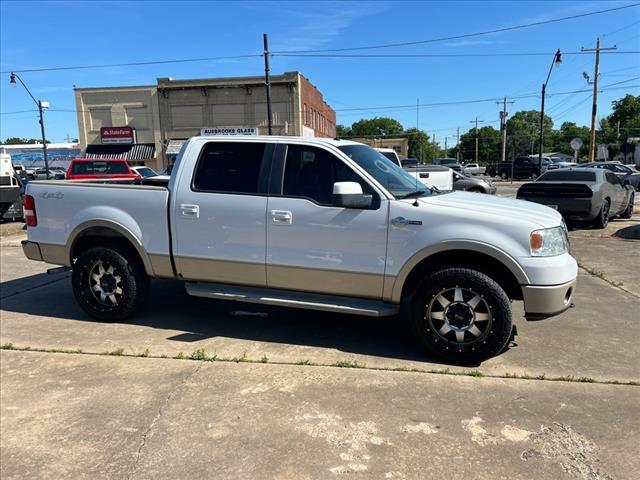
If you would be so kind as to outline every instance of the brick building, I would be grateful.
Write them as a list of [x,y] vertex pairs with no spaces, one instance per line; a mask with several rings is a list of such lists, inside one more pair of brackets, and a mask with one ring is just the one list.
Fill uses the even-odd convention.
[[[143,163],[161,170],[175,158],[183,142],[190,137],[229,127],[241,128],[256,134],[268,134],[266,90],[263,76],[247,77],[217,78],[178,80],[159,78],[156,85],[136,87],[75,88],[81,146],[88,156],[114,156],[125,157],[132,163]],[[324,100],[320,91],[298,71],[271,76],[271,88],[273,135],[336,137],[336,113]],[[132,127],[135,134],[119,143],[105,143],[104,133],[106,127]]]

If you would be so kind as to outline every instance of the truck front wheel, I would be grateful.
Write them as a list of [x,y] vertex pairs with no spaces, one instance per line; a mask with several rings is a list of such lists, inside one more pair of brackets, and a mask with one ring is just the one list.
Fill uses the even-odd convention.
[[466,365],[477,364],[500,353],[510,340],[512,329],[512,318],[509,298],[499,284],[487,275],[467,267],[451,267],[438,270],[426,276],[416,290],[411,300],[410,317],[412,326],[419,341],[426,350],[450,363]]
[[139,258],[131,251],[118,245],[91,248],[80,254],[73,266],[72,283],[75,298],[83,310],[91,316],[102,321],[120,321],[126,319],[137,311],[146,300],[149,284],[149,279]]

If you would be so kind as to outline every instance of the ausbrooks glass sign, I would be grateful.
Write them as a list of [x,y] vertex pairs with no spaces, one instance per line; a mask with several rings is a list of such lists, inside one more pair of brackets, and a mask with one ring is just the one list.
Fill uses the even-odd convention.
[[253,127],[218,127],[214,128],[201,128],[201,136],[219,136],[223,135],[244,136],[253,136],[258,135],[257,128]]

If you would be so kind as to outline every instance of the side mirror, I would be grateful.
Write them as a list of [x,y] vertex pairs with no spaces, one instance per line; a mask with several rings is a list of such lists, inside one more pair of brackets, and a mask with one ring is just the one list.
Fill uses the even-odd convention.
[[360,184],[356,182],[335,182],[333,188],[333,193],[332,200],[333,206],[345,208],[364,209],[369,208],[372,203],[372,195],[364,195]]

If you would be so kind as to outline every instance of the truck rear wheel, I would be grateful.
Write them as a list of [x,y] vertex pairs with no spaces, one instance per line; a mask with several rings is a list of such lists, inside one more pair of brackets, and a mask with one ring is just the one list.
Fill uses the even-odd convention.
[[89,248],[79,256],[73,266],[72,283],[75,298],[83,310],[94,318],[105,321],[120,321],[129,317],[139,309],[146,299],[149,286],[149,279],[141,262],[137,256],[129,250],[118,245]]
[[429,274],[418,287],[411,300],[410,315],[411,324],[419,341],[426,350],[450,363],[466,365],[477,364],[500,353],[510,340],[512,329],[512,318],[509,298],[499,284],[485,274],[467,267],[452,267],[442,269]]

